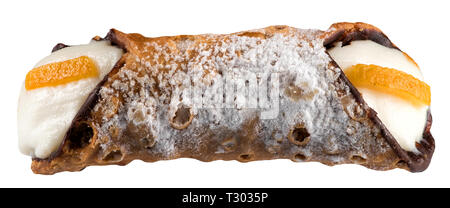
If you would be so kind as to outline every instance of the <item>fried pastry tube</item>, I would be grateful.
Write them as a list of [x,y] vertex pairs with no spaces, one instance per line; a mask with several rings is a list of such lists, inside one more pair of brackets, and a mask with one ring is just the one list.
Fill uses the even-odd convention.
[[[149,162],[182,158],[194,158],[201,161],[236,160],[243,162],[284,158],[296,161],[315,161],[330,165],[354,163],[376,170],[402,168],[412,172],[424,171],[428,166],[434,150],[434,140],[430,133],[431,119],[429,108],[429,86],[425,83],[416,63],[392,43],[378,28],[364,23],[336,23],[326,31],[298,29],[286,26],[276,26],[224,35],[207,34],[149,38],[138,34],[128,34],[112,29],[105,38],[97,38],[86,46],[72,46],[58,45],[50,56],[43,60],[27,75],[19,103],[19,139],[22,152],[33,156],[32,169],[35,174],[52,174],[63,171],[79,171],[88,166],[117,164],[123,166],[136,159]],[[53,107],[38,101],[52,96]],[[415,128],[405,132],[406,123]]]

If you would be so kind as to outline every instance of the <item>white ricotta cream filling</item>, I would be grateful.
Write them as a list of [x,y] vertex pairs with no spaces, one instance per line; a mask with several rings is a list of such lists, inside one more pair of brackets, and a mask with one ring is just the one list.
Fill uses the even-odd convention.
[[[424,105],[418,106],[413,104],[406,100],[390,94],[363,88],[357,88],[369,106],[377,112],[377,115],[402,148],[408,151],[414,152],[418,152],[415,146],[415,142],[420,142],[426,122],[428,106]],[[422,81],[424,80],[419,68],[400,51],[398,50],[386,47],[369,40],[359,40],[357,41],[352,41],[351,44],[343,47],[340,42],[334,47],[327,51],[330,55],[343,70],[353,65],[360,64],[372,64],[384,67],[392,68],[409,74]]]
[[82,56],[89,56],[95,63],[99,72],[99,76],[79,80],[56,86],[38,88],[30,90],[26,90],[24,84],[22,84],[19,100],[18,109],[18,116],[17,120],[18,124],[19,148],[22,153],[34,157],[43,159],[49,157],[51,153],[57,150],[61,143],[72,121],[89,94],[95,87],[112,69],[123,53],[121,49],[110,45],[110,41],[92,41],[91,43],[84,45],[73,46],[61,49],[46,57],[36,64],[36,67],[51,63],[64,61]]

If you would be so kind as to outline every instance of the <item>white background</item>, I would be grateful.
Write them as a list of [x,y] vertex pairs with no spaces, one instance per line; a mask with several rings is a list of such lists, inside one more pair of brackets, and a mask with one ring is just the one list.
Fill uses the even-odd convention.
[[[450,39],[449,11],[450,7],[448,1],[384,1],[380,0],[364,1],[346,1],[342,0],[326,1],[246,1],[242,0],[212,1],[161,1],[157,2],[124,0],[99,2],[95,1],[22,1],[0,1],[0,58],[1,62],[0,79],[0,134],[0,187],[433,187],[450,186],[450,131],[449,123],[450,57],[448,52]],[[430,166],[424,173],[410,173],[404,170],[376,171],[356,165],[342,165],[330,167],[317,163],[295,163],[288,160],[279,160],[245,163],[220,161],[205,163],[190,159],[182,159],[152,163],[135,161],[125,167],[117,166],[89,167],[81,172],[70,173],[66,172],[50,176],[34,175],[30,168],[31,158],[20,153],[17,146],[16,114],[19,89],[28,70],[32,69],[35,63],[48,54],[56,43],[77,44],[87,43],[94,35],[103,36],[113,27],[126,32],[136,32],[149,36],[209,33],[228,33],[280,24],[301,28],[327,29],[331,24],[340,21],[360,21],[372,24],[382,29],[397,46],[408,53],[421,67],[426,80],[431,85],[433,123],[432,132],[436,141],[436,150]]]

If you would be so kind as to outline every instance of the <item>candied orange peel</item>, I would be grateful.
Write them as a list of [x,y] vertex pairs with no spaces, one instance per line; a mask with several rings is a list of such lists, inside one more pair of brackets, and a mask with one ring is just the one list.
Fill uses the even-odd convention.
[[395,69],[373,65],[358,64],[347,68],[344,72],[352,84],[356,86],[380,91],[392,94],[405,99],[417,105],[430,105],[431,99],[431,93],[429,85],[409,74]]
[[25,82],[25,86],[26,90],[30,90],[43,87],[55,86],[75,81],[86,78],[98,76],[99,72],[96,65],[92,59],[86,56],[81,56],[76,58],[60,62],[52,63],[37,67],[28,72],[26,76]]

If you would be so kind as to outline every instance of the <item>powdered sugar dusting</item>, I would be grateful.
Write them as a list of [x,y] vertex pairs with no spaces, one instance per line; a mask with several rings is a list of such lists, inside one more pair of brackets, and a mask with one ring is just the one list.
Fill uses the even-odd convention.
[[[100,90],[100,100],[94,109],[102,117],[93,119],[102,120],[98,131],[99,138],[109,138],[101,145],[105,152],[125,138],[135,138],[136,144],[125,142],[122,152],[140,151],[153,154],[162,159],[171,159],[180,155],[196,157],[203,151],[211,151],[217,154],[226,154],[228,149],[222,145],[232,140],[243,145],[244,141],[252,141],[256,138],[261,141],[265,151],[285,158],[300,154],[308,158],[314,157],[314,152],[325,152],[323,158],[331,163],[339,163],[343,158],[334,156],[341,150],[348,148],[369,135],[378,135],[377,130],[366,128],[367,123],[358,118],[362,107],[352,99],[347,86],[339,81],[341,71],[330,64],[331,59],[326,52],[318,30],[303,30],[287,27],[274,27],[226,35],[209,35],[187,36],[183,39],[163,38],[146,39],[144,43],[136,43],[127,55],[127,62]],[[274,119],[261,119],[262,109],[255,97],[261,92],[240,85],[239,78],[255,76],[258,83],[247,83],[248,85],[257,84],[267,79],[277,79],[278,111]],[[172,127],[171,120],[182,106],[189,109],[194,116],[190,124],[182,130]],[[290,145],[288,138],[297,125],[307,129],[310,141],[306,146]],[[226,94],[211,87],[218,84],[227,83],[236,93],[228,99]],[[264,93],[270,94],[276,91],[275,86],[269,86]],[[186,86],[199,89],[190,91],[193,95],[186,95]],[[142,142],[148,142],[147,148],[136,150]],[[353,149],[355,154],[361,154],[364,149]],[[217,99],[221,102],[206,102]],[[218,149],[209,150],[212,145]],[[224,80],[232,76],[236,79]],[[324,143],[330,144],[324,149]],[[118,104],[111,107],[111,103]],[[275,106],[261,106],[270,108]]]

